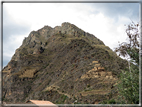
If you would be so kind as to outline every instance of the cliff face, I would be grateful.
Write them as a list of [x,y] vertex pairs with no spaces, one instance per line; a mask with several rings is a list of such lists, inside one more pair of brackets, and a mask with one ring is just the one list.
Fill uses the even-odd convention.
[[125,69],[127,65],[125,61],[120,58],[108,47],[104,45],[104,43],[93,35],[86,32],[80,29],[74,25],[69,23],[63,23],[62,25],[54,28],[48,27],[50,26],[45,26],[37,31],[32,31],[27,38],[23,39],[23,44],[16,50],[11,60],[6,67],[2,70],[3,76],[3,100],[9,103],[24,102],[29,99],[40,100],[48,100],[54,103],[58,104],[63,103],[70,104],[77,100],[76,104],[77,103],[98,103],[104,100],[112,97],[117,94],[115,91],[116,90],[114,85],[118,80],[117,76],[121,71],[121,70]]

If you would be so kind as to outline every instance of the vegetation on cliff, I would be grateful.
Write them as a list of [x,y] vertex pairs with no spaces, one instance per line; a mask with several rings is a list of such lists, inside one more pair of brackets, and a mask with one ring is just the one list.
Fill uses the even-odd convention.
[[114,52],[108,47],[104,45],[104,43],[93,35],[86,32],[80,29],[74,25],[69,23],[63,23],[62,26],[58,26],[53,28],[46,26],[41,29],[37,31],[32,31],[27,38],[23,39],[23,44],[16,50],[11,60],[8,64],[3,70],[3,101],[10,102],[8,103],[24,102],[30,99],[39,100],[48,100],[54,103],[59,104],[63,103],[70,104],[74,103],[81,104],[96,104],[101,102],[107,99],[111,99],[118,94],[116,89],[116,85],[118,80],[119,75],[122,70],[128,70],[128,66],[127,61],[122,59]]

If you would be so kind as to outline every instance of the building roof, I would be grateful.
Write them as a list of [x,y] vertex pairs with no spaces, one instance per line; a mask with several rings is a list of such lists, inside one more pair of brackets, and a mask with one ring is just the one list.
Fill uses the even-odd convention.
[[41,104],[48,105],[49,105],[53,107],[58,107],[58,106],[49,101],[39,100],[29,100],[25,102],[28,103],[32,103],[38,105],[43,105]]

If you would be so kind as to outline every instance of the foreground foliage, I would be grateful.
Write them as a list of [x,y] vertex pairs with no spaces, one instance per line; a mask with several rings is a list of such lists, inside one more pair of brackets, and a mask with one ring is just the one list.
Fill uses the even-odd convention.
[[116,47],[116,52],[117,52],[124,57],[129,57],[129,62],[128,60],[129,67],[129,71],[122,71],[122,73],[120,75],[120,81],[118,85],[118,90],[119,94],[117,103],[132,104],[138,104],[139,102],[139,29],[138,31],[139,24],[135,24],[133,21],[128,27],[126,30],[127,35],[129,39],[129,43],[124,43],[126,42],[121,43],[117,49]]

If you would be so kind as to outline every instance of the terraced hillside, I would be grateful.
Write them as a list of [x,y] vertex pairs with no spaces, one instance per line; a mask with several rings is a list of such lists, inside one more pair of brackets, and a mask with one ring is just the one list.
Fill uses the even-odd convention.
[[127,69],[127,65],[126,61],[117,56],[110,48],[104,45],[104,43],[93,35],[86,32],[80,29],[74,25],[69,23],[63,23],[62,25],[54,28],[48,27],[50,26],[45,26],[37,31],[32,31],[27,38],[23,39],[23,44],[16,50],[11,60],[6,67],[2,70],[3,76],[3,100],[8,103],[24,102],[30,99],[33,100],[47,100],[52,102],[58,104],[64,103],[69,104],[75,103],[88,104],[100,103],[104,100],[113,98],[117,95],[116,86],[118,79],[118,75],[123,69]]

